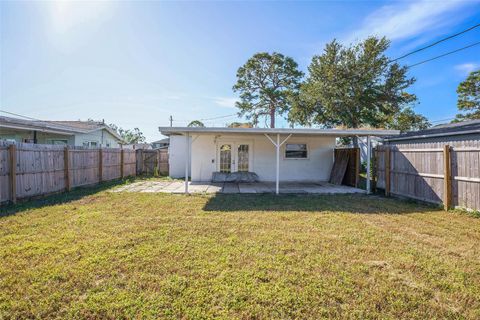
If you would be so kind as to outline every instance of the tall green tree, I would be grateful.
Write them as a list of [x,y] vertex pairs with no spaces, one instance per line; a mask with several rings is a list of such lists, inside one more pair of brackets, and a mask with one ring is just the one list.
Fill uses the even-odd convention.
[[128,129],[124,129],[114,124],[110,124],[109,127],[116,131],[122,138],[127,144],[135,144],[142,143],[146,141],[146,139],[142,132],[141,132],[139,128],[135,128],[132,130]]
[[457,103],[458,108],[461,113],[456,116],[457,121],[477,119],[480,119],[480,70],[477,70],[470,73],[468,77],[464,81],[460,83],[457,89],[458,98]]
[[190,127],[205,127],[204,123],[199,120],[195,120],[191,121],[187,126]]
[[256,125],[261,117],[270,118],[270,127],[275,128],[275,114],[282,115],[290,109],[293,100],[291,97],[297,94],[303,74],[298,68],[297,63],[291,58],[275,52],[271,54],[264,52],[253,55],[237,72],[237,81],[233,88],[234,92],[239,93],[240,101],[235,104],[240,109],[239,116],[246,116],[247,119],[252,119],[252,123]]
[[428,120],[425,116],[415,113],[411,107],[407,107],[402,110],[394,115],[391,120],[386,123],[385,128],[388,129],[399,130],[403,132],[413,130],[419,130],[426,129],[431,126],[430,122]]
[[[310,125],[314,124],[326,127],[344,126],[350,128],[369,127],[384,127],[393,126],[392,121],[406,108],[412,106],[417,99],[415,95],[406,91],[416,80],[407,76],[407,67],[401,66],[397,63],[391,63],[385,52],[391,43],[385,38],[370,37],[362,42],[348,46],[344,46],[335,40],[327,44],[322,54],[314,56],[308,69],[309,73],[307,78],[302,87],[289,115],[289,121],[303,125]],[[402,115],[415,115],[411,109]],[[410,117],[411,120],[425,121],[419,117]],[[411,129],[417,124],[412,123]]]

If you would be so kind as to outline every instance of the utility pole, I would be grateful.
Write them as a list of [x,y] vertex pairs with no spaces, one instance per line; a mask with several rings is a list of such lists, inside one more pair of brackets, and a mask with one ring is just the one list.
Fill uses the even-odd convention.
[[171,114],[169,118],[170,123],[170,127],[172,127],[173,118]]

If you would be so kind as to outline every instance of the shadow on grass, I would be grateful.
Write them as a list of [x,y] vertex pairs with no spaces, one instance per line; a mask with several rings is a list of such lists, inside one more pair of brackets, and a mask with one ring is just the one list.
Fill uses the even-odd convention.
[[37,198],[33,198],[21,200],[15,204],[3,205],[0,209],[0,218],[12,215],[26,210],[66,203],[80,199],[84,197],[89,196],[119,185],[132,182],[136,180],[143,180],[143,178],[135,179],[137,178],[128,178],[123,180],[115,180],[106,182],[93,186],[78,187],[69,192],[65,192],[44,196],[40,196]]
[[321,212],[342,212],[366,214],[404,214],[435,211],[439,207],[426,204],[405,200],[384,197],[376,195],[350,194],[340,195],[283,195],[259,194],[254,195],[250,194],[217,194],[209,199],[202,210],[209,211],[231,212],[246,211],[298,211]]

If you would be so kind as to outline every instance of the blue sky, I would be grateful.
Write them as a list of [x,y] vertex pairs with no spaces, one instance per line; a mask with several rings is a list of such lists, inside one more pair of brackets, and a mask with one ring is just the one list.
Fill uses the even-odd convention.
[[[388,54],[395,57],[480,22],[480,1],[439,1],[395,2],[373,1],[301,2],[146,2],[2,2],[0,8],[0,109],[36,118],[53,120],[102,119],[126,128],[140,127],[150,141],[160,138],[157,127],[168,124],[169,115],[173,115],[175,125],[184,125],[191,120],[217,117],[235,114],[235,96],[231,89],[235,81],[236,70],[253,54],[260,51],[277,51],[294,58],[305,71],[313,55],[321,53],[325,43],[335,38],[346,43],[374,34],[388,36],[393,42]],[[420,97],[416,111],[435,121],[450,118],[456,114],[456,87],[470,71],[480,66],[480,45],[461,52],[411,69],[410,74],[418,79],[411,91]],[[480,40],[480,27],[471,32],[402,60],[403,64],[411,64],[461,47]],[[204,121],[208,125],[220,125],[236,120],[235,116]],[[285,121],[279,121],[279,126],[286,126]]]

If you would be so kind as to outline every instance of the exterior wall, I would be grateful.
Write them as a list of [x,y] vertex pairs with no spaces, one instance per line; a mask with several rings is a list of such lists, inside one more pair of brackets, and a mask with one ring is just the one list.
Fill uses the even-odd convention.
[[98,146],[106,147],[109,142],[111,148],[119,148],[120,146],[118,139],[106,130],[102,129],[104,130],[99,130],[85,134],[77,134],[75,137],[75,146],[83,146],[85,142],[92,141],[97,142]]
[[[34,138],[34,131],[17,130],[13,129],[1,128],[0,131],[0,139],[9,140],[13,140],[18,143],[23,143],[26,139],[31,140],[35,139]],[[37,131],[37,144],[52,144],[52,140],[66,140],[68,145],[74,145],[74,135],[63,135],[45,132]]]
[[[110,142],[110,148],[119,148],[120,146],[118,139],[106,130],[99,130],[87,134],[63,135],[45,132],[37,131],[37,144],[52,144],[52,140],[66,140],[67,144],[71,146],[83,146],[85,141],[96,141],[100,145],[106,147],[107,142]],[[19,143],[23,142],[27,139],[34,139],[34,131],[9,129],[5,128],[0,128],[0,139],[10,140],[14,140]]]
[[[192,181],[211,181],[212,173],[217,171],[217,164],[218,160],[217,149],[217,145],[223,142],[250,143],[253,152],[250,152],[251,162],[251,166],[249,171],[255,172],[262,181],[274,181],[276,176],[276,155],[275,148],[271,142],[263,135],[224,135],[220,136],[216,135],[199,135],[193,137],[191,170]],[[301,137],[292,136],[286,143],[306,143],[308,150],[308,159],[284,159],[285,144],[281,147],[280,154],[280,181],[328,181],[333,163],[333,150],[335,146],[336,137],[305,136]],[[179,162],[178,157],[172,157],[173,151],[176,148],[177,140],[171,140],[170,151],[170,170],[175,162]],[[185,149],[184,142],[180,149]],[[281,141],[287,137],[282,136]]]
[[[175,178],[185,178],[185,162],[186,152],[185,137],[180,135],[171,135],[170,138],[170,143],[168,151],[169,155],[169,173],[170,177]],[[191,162],[189,162],[189,171],[191,175]],[[192,149],[192,156],[193,154],[193,147]]]

